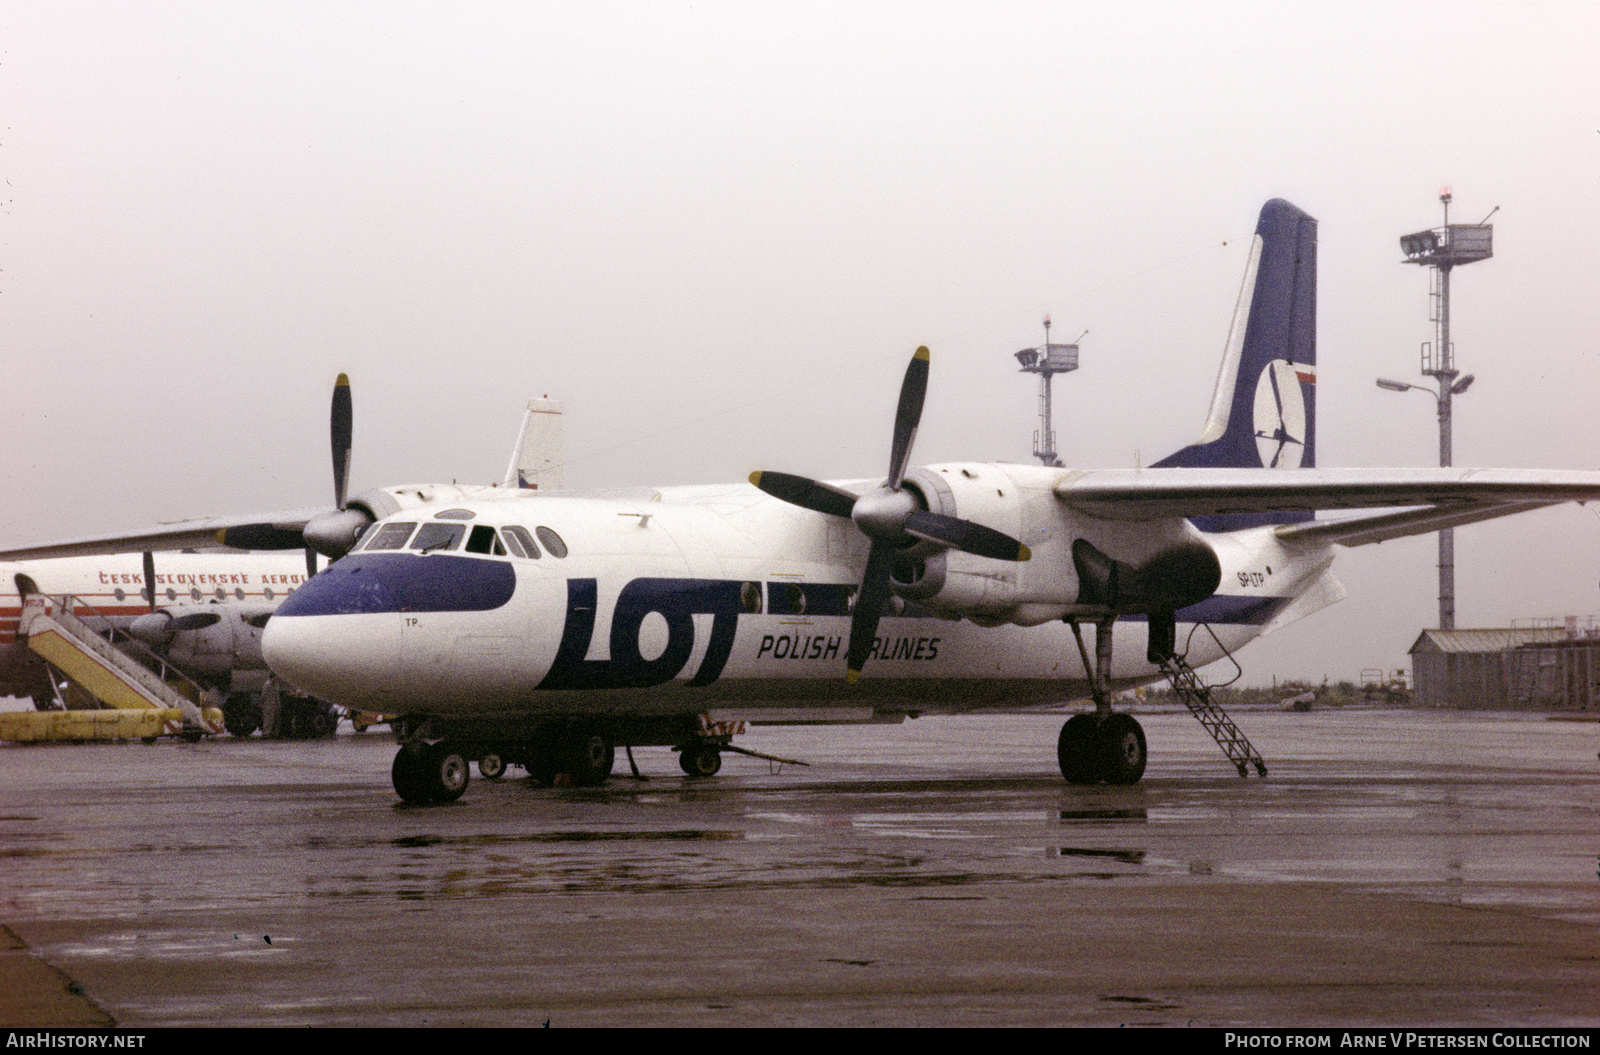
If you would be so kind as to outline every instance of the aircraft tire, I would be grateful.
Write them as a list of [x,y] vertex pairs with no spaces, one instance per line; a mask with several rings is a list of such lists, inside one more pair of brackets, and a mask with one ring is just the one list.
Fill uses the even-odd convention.
[[424,743],[403,744],[395,756],[391,769],[391,778],[394,789],[401,799],[408,804],[423,805],[429,801],[424,790],[426,760],[422,757],[427,748]]
[[722,762],[720,750],[714,746],[706,744],[695,744],[681,749],[679,753],[679,764],[684,773],[691,777],[697,778],[714,776],[720,770]]
[[1111,785],[1130,785],[1138,783],[1145,771],[1147,760],[1146,740],[1140,724],[1129,714],[1116,713],[1107,717],[1098,730],[1101,778]]
[[614,764],[614,745],[610,737],[600,729],[579,725],[569,730],[563,741],[562,759],[558,767],[559,771],[569,774],[574,785],[591,786],[602,784],[610,775]]
[[455,747],[447,742],[432,744],[410,744],[403,746],[397,754],[391,769],[392,782],[401,799],[411,805],[446,804],[461,797],[470,781],[469,762]]
[[1083,785],[1099,783],[1103,778],[1101,772],[1102,752],[1097,751],[1099,723],[1095,714],[1085,713],[1075,715],[1063,725],[1058,740],[1058,762],[1062,775],[1069,784]]
[[447,741],[442,741],[426,748],[427,789],[434,803],[448,803],[460,798],[470,781],[470,766],[468,760],[454,745]]
[[502,755],[497,751],[487,751],[478,760],[478,771],[481,778],[491,780],[498,779],[504,775],[506,768],[506,763]]
[[236,693],[229,696],[223,704],[223,717],[225,730],[234,737],[242,738],[249,737],[261,727],[262,715],[259,705],[254,702],[247,693]]

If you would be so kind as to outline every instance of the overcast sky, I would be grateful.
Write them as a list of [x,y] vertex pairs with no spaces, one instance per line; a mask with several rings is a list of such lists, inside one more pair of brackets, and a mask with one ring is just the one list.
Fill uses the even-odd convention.
[[[1591,3],[1347,2],[1070,3],[129,3],[10,0],[0,50],[0,344],[7,373],[0,535],[9,545],[124,529],[182,517],[308,506],[331,500],[326,407],[335,374],[351,374],[356,410],[353,487],[500,477],[527,397],[546,394],[565,403],[569,487],[740,481],[758,467],[836,478],[882,473],[900,373],[918,343],[931,346],[934,370],[915,461],[1030,460],[1038,386],[1010,354],[1040,341],[1046,312],[1059,342],[1085,331],[1080,372],[1056,379],[1058,447],[1072,467],[1122,467],[1154,461],[1198,436],[1260,204],[1283,196],[1320,219],[1319,459],[1325,467],[1437,465],[1433,400],[1375,388],[1378,375],[1418,381],[1418,346],[1431,339],[1427,271],[1399,263],[1398,235],[1441,224],[1440,187],[1453,186],[1452,221],[1475,223],[1495,208],[1495,258],[1454,273],[1456,361],[1479,380],[1456,404],[1456,465],[1600,469],[1600,74],[1600,6]],[[1356,678],[1362,668],[1408,666],[1406,648],[1437,617],[1435,539],[1428,536],[1345,552],[1335,566],[1351,598],[1247,649],[1246,680]],[[1600,511],[1569,506],[1458,531],[1458,626],[1600,612]]]

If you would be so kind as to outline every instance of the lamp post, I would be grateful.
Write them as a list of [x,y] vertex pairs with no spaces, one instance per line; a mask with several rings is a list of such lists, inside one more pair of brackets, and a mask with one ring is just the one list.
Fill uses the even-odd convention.
[[1023,371],[1040,375],[1041,387],[1039,400],[1041,427],[1035,434],[1034,453],[1046,467],[1061,467],[1055,447],[1055,435],[1052,423],[1052,404],[1051,379],[1053,375],[1078,369],[1078,343],[1067,344],[1051,343],[1049,339],[1051,321],[1048,315],[1044,317],[1045,344],[1037,348],[1030,348],[1014,353]]
[[[1406,262],[1433,268],[1433,319],[1437,327],[1437,346],[1421,345],[1421,373],[1436,380],[1438,388],[1378,378],[1378,387],[1395,391],[1419,390],[1432,394],[1436,401],[1440,433],[1439,448],[1440,467],[1452,466],[1452,397],[1465,392],[1475,378],[1470,374],[1463,376],[1454,368],[1453,347],[1450,337],[1450,274],[1453,267],[1492,257],[1492,225],[1481,223],[1476,225],[1450,224],[1447,213],[1453,196],[1449,187],[1439,193],[1444,209],[1444,227],[1401,236],[1400,241]],[[1439,531],[1439,629],[1455,629],[1455,615],[1453,529]]]

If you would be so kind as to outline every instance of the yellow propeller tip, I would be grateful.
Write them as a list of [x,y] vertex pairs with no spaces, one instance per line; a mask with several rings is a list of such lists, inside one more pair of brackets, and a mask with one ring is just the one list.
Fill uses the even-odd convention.
[[914,358],[925,361],[929,360],[930,356],[929,349],[925,346],[919,346],[914,354]]
[[759,487],[762,474],[761,470],[750,473],[749,482],[753,485]]
[[347,374],[341,373],[337,376],[336,383],[336,387],[349,387],[350,383]]
[[1031,557],[1031,550],[1025,545],[1019,544],[1019,561],[1028,561]]
[[847,683],[852,685],[856,683],[860,675],[860,671],[855,669],[847,669],[846,676]]

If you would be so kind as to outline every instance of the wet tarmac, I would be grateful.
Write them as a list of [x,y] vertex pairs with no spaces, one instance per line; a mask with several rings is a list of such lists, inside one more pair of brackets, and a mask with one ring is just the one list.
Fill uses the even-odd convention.
[[1140,713],[1152,748],[1147,779],[1136,788],[1069,788],[1053,766],[1059,715],[924,719],[896,727],[754,730],[740,744],[813,764],[781,767],[729,754],[719,777],[690,781],[663,748],[635,751],[647,781],[618,776],[601,789],[537,788],[519,775],[473,783],[460,803],[427,809],[400,806],[388,783],[394,743],[379,731],[304,745],[223,739],[197,744],[0,746],[0,1025],[230,1025],[1305,1025],[1597,1026],[1600,1017],[1600,725],[1530,716],[1342,709],[1236,714],[1272,768],[1268,779],[1241,779],[1187,713]]

